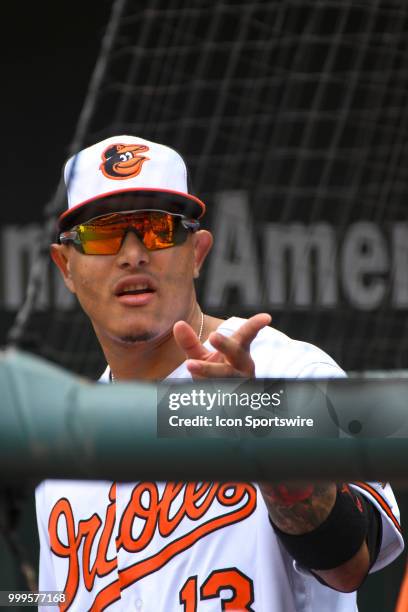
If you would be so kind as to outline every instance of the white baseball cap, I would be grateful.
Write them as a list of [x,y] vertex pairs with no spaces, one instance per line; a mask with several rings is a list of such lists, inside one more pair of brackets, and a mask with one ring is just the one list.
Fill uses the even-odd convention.
[[106,213],[123,210],[129,210],[129,198],[112,198],[121,194],[131,194],[131,210],[162,210],[194,219],[200,218],[205,212],[205,205],[200,199],[189,193],[187,168],[183,159],[176,151],[164,145],[152,142],[139,137],[123,135],[110,137],[81,151],[69,159],[65,165],[64,174],[65,183],[67,188],[68,209],[58,217],[59,229],[63,231],[76,224]]

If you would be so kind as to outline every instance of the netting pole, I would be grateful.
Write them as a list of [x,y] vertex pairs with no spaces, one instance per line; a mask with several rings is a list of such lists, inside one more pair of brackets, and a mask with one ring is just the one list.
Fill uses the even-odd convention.
[[[18,346],[22,344],[30,317],[34,309],[48,260],[49,245],[55,232],[55,216],[58,211],[62,210],[65,199],[65,187],[63,175],[61,177],[54,195],[44,209],[44,222],[45,228],[44,237],[33,254],[33,263],[30,270],[26,296],[23,304],[19,310],[7,337],[7,345]],[[115,0],[104,36],[101,45],[101,49],[89,85],[85,100],[80,113],[73,138],[68,149],[69,157],[82,148],[96,105],[101,85],[105,75],[107,66],[116,37],[127,0]],[[75,162],[71,167],[70,177],[75,169]]]

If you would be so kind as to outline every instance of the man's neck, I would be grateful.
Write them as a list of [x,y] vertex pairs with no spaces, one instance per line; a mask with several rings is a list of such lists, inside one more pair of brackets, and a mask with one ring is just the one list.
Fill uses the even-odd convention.
[[[100,342],[114,379],[123,381],[138,380],[163,380],[185,361],[186,356],[175,341],[173,334],[171,332],[158,343],[143,342],[132,345],[115,342]],[[201,339],[202,343],[206,340],[211,332],[216,330],[223,320],[205,315],[204,320],[203,335]]]

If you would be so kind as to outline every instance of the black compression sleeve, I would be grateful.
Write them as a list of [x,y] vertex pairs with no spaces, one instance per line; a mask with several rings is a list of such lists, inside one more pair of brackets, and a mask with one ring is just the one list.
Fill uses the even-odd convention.
[[332,569],[341,565],[350,559],[357,553],[364,541],[366,540],[370,556],[370,567],[374,564],[380,550],[382,534],[382,524],[380,514],[369,500],[346,485],[339,485],[337,492],[336,500],[332,510],[324,522],[313,531],[300,535],[286,534],[271,522],[281,542],[288,552],[299,564],[308,569],[321,570]]

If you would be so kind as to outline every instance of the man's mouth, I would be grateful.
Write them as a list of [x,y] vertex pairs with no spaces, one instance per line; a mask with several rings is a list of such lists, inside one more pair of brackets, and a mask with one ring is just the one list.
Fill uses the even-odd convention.
[[157,291],[157,284],[147,275],[130,275],[121,279],[114,288],[114,293],[119,302],[124,306],[130,307],[145,306],[152,302]]
[[138,295],[146,293],[153,293],[154,291],[153,289],[144,284],[131,284],[131,285],[124,287],[121,291],[117,293],[118,296],[129,295]]

